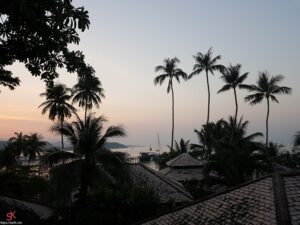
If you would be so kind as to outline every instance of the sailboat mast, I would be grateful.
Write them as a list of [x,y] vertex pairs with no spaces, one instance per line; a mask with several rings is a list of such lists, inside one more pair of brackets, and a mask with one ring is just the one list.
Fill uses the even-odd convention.
[[159,157],[161,154],[161,147],[160,143],[159,132],[158,134],[158,143],[159,153]]

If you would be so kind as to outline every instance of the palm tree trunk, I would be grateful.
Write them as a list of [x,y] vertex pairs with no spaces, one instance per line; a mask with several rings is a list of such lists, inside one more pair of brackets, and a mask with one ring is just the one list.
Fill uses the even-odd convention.
[[270,111],[269,107],[270,109],[269,103],[269,99],[267,96],[267,110],[266,125],[266,147],[268,147],[268,132],[269,128],[268,126],[269,114],[269,109]]
[[173,150],[174,135],[174,92],[173,87],[171,84],[172,98],[172,129],[171,144],[171,150]]
[[85,106],[85,126],[86,124],[87,120],[86,122],[87,114],[87,101],[86,99]]
[[236,106],[235,115],[234,119],[235,117],[234,121],[235,119],[235,123],[236,125],[238,110],[238,106],[237,97],[236,88],[234,88],[235,103]]
[[[63,135],[62,131],[61,133],[61,139],[62,149],[64,149]],[[63,127],[63,118],[61,118],[61,130]]]
[[207,83],[208,97],[208,108],[207,119],[207,123],[206,124],[210,123],[209,122],[210,112],[210,88],[209,83],[208,72],[206,69],[206,77]]

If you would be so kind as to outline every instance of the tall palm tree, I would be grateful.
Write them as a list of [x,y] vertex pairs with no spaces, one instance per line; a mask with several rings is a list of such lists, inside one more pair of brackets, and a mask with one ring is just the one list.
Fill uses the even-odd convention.
[[225,69],[221,71],[222,75],[221,78],[226,84],[217,92],[220,93],[226,91],[233,88],[235,101],[235,106],[236,106],[234,119],[236,122],[238,111],[238,105],[236,89],[238,86],[238,88],[242,88],[244,87],[243,84],[244,80],[247,78],[248,74],[248,72],[241,74],[241,66],[242,65],[238,64],[234,66],[230,65]]
[[250,103],[252,106],[261,102],[265,97],[267,101],[267,106],[266,127],[266,147],[268,147],[268,137],[269,129],[268,125],[270,106],[270,98],[274,102],[279,103],[275,95],[280,94],[291,94],[292,89],[288,87],[284,86],[279,86],[279,83],[285,78],[281,75],[276,75],[269,78],[269,75],[267,71],[265,72],[261,72],[259,73],[259,77],[256,83],[256,85],[244,85],[244,88],[248,89],[251,92],[256,92],[253,94],[249,95],[245,97],[245,101]]
[[154,78],[154,83],[155,85],[159,84],[162,85],[167,78],[168,82],[167,93],[169,93],[171,89],[172,97],[172,124],[171,145],[171,150],[173,150],[174,134],[174,95],[173,82],[173,78],[177,80],[179,84],[180,82],[180,78],[184,79],[186,81],[187,77],[186,73],[181,70],[183,69],[178,68],[176,64],[180,62],[178,58],[174,57],[175,58],[168,58],[164,60],[164,64],[155,67],[155,72],[161,72],[163,73]]
[[[39,107],[43,107],[42,112],[42,114],[45,114],[48,110],[49,112],[49,119],[54,121],[56,117],[60,122],[62,128],[64,120],[65,118],[69,118],[73,115],[71,114],[76,112],[76,109],[70,104],[68,102],[72,97],[71,93],[71,89],[62,84],[55,84],[55,85],[47,87],[45,93],[40,94],[40,96],[44,96],[46,97],[46,101],[42,103]],[[63,134],[61,134],[61,139],[62,149],[64,149]]]
[[210,112],[210,91],[209,78],[208,76],[209,72],[213,75],[214,75],[214,71],[221,71],[225,69],[225,67],[223,65],[217,64],[218,60],[222,59],[221,58],[221,56],[219,55],[215,57],[212,56],[212,48],[210,48],[206,54],[199,52],[194,56],[192,57],[194,58],[196,63],[194,64],[193,71],[189,76],[189,79],[196,75],[202,73],[200,72],[205,71],[206,75],[207,86],[208,94],[208,107],[207,120],[206,124],[210,123],[209,122]]
[[78,82],[73,88],[73,103],[77,103],[78,102],[80,107],[83,107],[85,111],[85,120],[86,122],[87,114],[87,110],[92,108],[94,104],[98,109],[99,107],[99,103],[101,103],[103,97],[105,99],[104,90],[101,86],[101,83],[97,76],[86,74],[86,75],[79,77]]
[[[124,176],[124,172],[125,164],[122,158],[119,154],[106,149],[105,145],[110,138],[121,137],[125,136],[126,134],[125,130],[119,126],[110,126],[103,134],[104,124],[107,120],[102,116],[98,117],[94,117],[90,113],[84,122],[76,114],[77,120],[71,123],[64,123],[62,129],[59,125],[55,125],[50,129],[55,132],[62,133],[66,136],[72,145],[74,151],[73,155],[70,155],[70,158],[75,158],[79,159],[64,166],[71,167],[76,166],[75,164],[80,167],[79,182],[79,201],[81,202],[84,200],[88,190],[88,187],[92,187],[93,185],[99,178],[104,176],[112,182],[114,182],[114,177],[120,177]],[[66,155],[62,154],[64,160],[66,159]],[[94,179],[96,175],[98,178]],[[57,154],[56,160],[58,156]]]

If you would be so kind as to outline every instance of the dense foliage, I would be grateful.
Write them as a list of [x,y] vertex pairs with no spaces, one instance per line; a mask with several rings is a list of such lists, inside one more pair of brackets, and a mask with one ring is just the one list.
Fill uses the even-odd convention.
[[76,72],[80,73],[88,69],[84,61],[84,55],[79,51],[69,51],[69,44],[78,44],[80,40],[77,30],[85,31],[89,26],[90,23],[88,13],[83,7],[76,7],[72,5],[72,0],[32,0],[28,1],[22,0],[11,0],[9,1],[1,1],[0,6],[0,78],[0,85],[8,86],[10,89],[14,89],[20,82],[18,78],[13,76],[12,72],[5,67],[11,65],[16,61],[23,63],[33,76],[39,76],[46,81],[51,81],[58,76],[56,69],[65,66],[68,72]]

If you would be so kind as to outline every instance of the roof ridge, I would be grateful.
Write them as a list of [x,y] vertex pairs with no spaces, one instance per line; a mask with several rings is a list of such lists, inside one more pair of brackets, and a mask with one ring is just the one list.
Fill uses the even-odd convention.
[[198,200],[192,202],[175,208],[164,212],[159,214],[155,216],[138,222],[133,224],[134,225],[139,225],[145,223],[145,222],[153,220],[165,215],[178,211],[182,209],[199,203],[207,200],[218,196],[235,190],[240,188],[260,181],[269,177],[273,178],[272,177],[273,173],[266,175],[256,179],[249,181],[247,181],[241,184],[228,189],[222,192],[217,193],[210,195],[209,195]]
[[[184,153],[181,154],[174,158],[174,161],[171,163],[173,164],[178,160],[181,158]],[[171,166],[171,165],[172,164],[168,165]],[[172,159],[171,158],[171,160],[172,160]]]
[[176,187],[176,185],[168,180],[170,178],[166,178],[163,174],[160,176],[157,175],[159,174],[155,173],[160,171],[155,171],[152,169],[142,164],[138,163],[137,165],[139,165],[146,169],[147,170],[152,174],[159,178],[160,179],[164,181],[174,188],[181,193],[190,199],[193,200],[193,197],[192,199],[190,194],[190,196],[186,194],[182,189],[181,191],[181,188]]
[[283,175],[277,172],[275,172],[272,176],[273,187],[275,206],[275,211],[277,219],[277,220],[279,223],[280,224],[287,225],[291,224],[290,216],[287,199],[286,197],[286,193],[283,180]]

